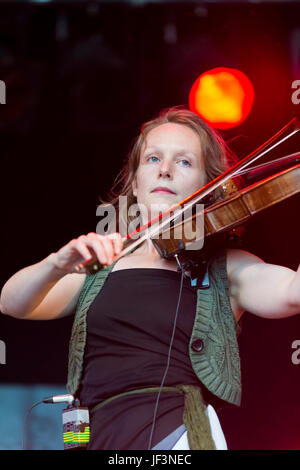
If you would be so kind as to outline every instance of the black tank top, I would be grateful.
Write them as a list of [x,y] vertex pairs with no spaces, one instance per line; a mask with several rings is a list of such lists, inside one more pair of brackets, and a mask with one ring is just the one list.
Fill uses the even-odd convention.
[[[146,268],[116,270],[110,273],[102,289],[90,306],[87,317],[87,341],[85,349],[83,375],[80,388],[80,399],[83,406],[92,407],[110,397],[127,391],[160,385],[166,368],[170,343],[180,288],[181,273],[169,270]],[[114,400],[94,413],[91,418],[91,437],[88,449],[130,450],[135,449],[147,449],[148,445],[157,393],[132,395]],[[164,385],[169,386],[184,384],[200,385],[191,365],[188,348],[194,322],[197,298],[195,290],[191,287],[188,280],[184,279],[182,293],[168,371]],[[175,392],[162,392],[160,396],[152,447],[182,424],[182,416],[184,401],[183,396]]]

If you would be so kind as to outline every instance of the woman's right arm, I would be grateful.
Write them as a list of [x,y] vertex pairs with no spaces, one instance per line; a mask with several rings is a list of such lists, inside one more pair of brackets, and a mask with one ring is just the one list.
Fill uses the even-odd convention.
[[93,233],[81,236],[77,239],[72,240],[57,252],[51,254],[40,262],[22,269],[13,275],[2,288],[0,300],[0,312],[21,319],[51,320],[73,314],[86,276],[86,272],[78,273],[74,267],[86,260],[98,259],[101,264],[112,264],[114,257],[122,250],[122,240],[120,234],[114,234],[103,236]]

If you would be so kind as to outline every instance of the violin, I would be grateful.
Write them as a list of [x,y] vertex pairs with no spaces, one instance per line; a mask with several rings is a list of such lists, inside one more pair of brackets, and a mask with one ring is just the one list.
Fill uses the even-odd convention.
[[[200,242],[201,249],[196,252],[204,264],[212,250],[221,242],[235,236],[236,231],[258,213],[300,192],[300,163],[239,190],[234,183],[233,177],[245,172],[244,168],[249,165],[288,138],[300,130],[300,123],[297,118],[294,118],[270,139],[256,150],[193,194],[135,231],[123,238],[123,251],[118,255],[118,259],[130,252],[149,237],[162,258],[170,259],[174,257],[181,269],[191,267],[193,257],[187,255],[188,248],[191,243]],[[207,200],[215,189],[222,187],[223,200],[215,202],[210,205],[200,204],[201,208],[197,213],[198,202]],[[79,272],[84,266],[90,274],[94,274],[104,267],[97,261],[92,260],[78,265],[75,269]],[[189,226],[194,236],[193,240],[186,236],[186,230],[179,231],[184,223],[184,227]],[[186,214],[188,210],[194,210],[194,214],[182,221],[182,215]],[[139,231],[139,238],[133,241],[133,236]],[[201,217],[202,224],[196,224]],[[300,154],[294,154],[294,158],[298,158]],[[271,164],[256,167],[260,168]],[[199,234],[199,225],[202,229]],[[179,239],[177,233],[181,233]]]
[[[209,243],[210,239],[229,231],[231,235],[231,237],[237,227],[245,223],[255,215],[268,208],[300,192],[300,163],[292,167],[262,180],[234,193],[223,201],[213,204],[204,210],[204,235],[205,243]],[[165,258],[171,258],[178,249],[184,249],[185,245],[191,242],[190,238],[186,238],[183,232],[182,239],[178,242],[173,234],[178,226],[175,224],[169,229],[165,229],[158,234],[158,239],[151,239],[160,255]],[[193,216],[190,220],[191,224],[195,220],[196,216]],[[185,223],[189,222],[188,218]]]

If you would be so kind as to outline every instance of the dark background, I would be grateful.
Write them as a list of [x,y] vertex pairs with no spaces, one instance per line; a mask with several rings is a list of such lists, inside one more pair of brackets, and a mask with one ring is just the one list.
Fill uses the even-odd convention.
[[[292,81],[300,78],[300,6],[298,2],[193,2],[130,2],[11,2],[0,2],[0,79],[6,82],[6,104],[0,107],[1,230],[0,287],[20,268],[36,263],[74,238],[96,229],[98,196],[105,197],[125,158],[131,141],[139,131],[141,123],[151,118],[164,107],[188,103],[189,90],[198,76],[210,68],[224,66],[237,68],[247,74],[254,86],[256,96],[252,111],[244,123],[237,128],[222,132],[223,136],[240,158],[257,148],[295,116],[299,116],[300,105],[292,104]],[[300,365],[292,364],[292,342],[300,338],[299,316],[278,320],[267,320],[244,313],[240,342],[243,384],[243,399],[241,408],[229,408],[219,413],[229,449],[300,449],[299,418]],[[19,320],[0,315],[0,339],[6,343],[7,352],[6,365],[0,365],[1,383],[66,383],[68,343],[73,318],[42,322]],[[300,260],[298,195],[269,210],[249,223],[244,238],[244,248],[268,262],[297,270]],[[268,161],[300,150],[299,134],[260,161]]]

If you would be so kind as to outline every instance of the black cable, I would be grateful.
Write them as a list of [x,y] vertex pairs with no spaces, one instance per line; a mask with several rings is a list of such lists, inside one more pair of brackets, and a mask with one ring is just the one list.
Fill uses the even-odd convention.
[[68,405],[72,405],[79,406],[79,402],[77,398],[76,400],[73,395],[69,394],[65,394],[63,395],[57,395],[48,397],[33,404],[29,409],[26,414],[23,425],[22,438],[22,450],[25,450],[25,429],[29,415],[32,409],[39,404],[43,403],[48,404],[67,403]]
[[182,273],[181,277],[181,281],[179,294],[174,321],[172,334],[170,342],[167,363],[167,365],[160,385],[154,411],[152,426],[149,439],[148,450],[151,450],[152,441],[155,424],[159,400],[162,388],[169,368],[170,362],[171,352],[174,339],[175,332],[178,314],[182,293],[183,282],[184,276],[184,272],[182,268],[181,273]]
[[27,412],[25,417],[23,425],[22,438],[22,450],[26,450],[25,447],[25,429],[29,415],[32,409],[39,404],[43,403],[43,400],[40,400],[32,405]]

